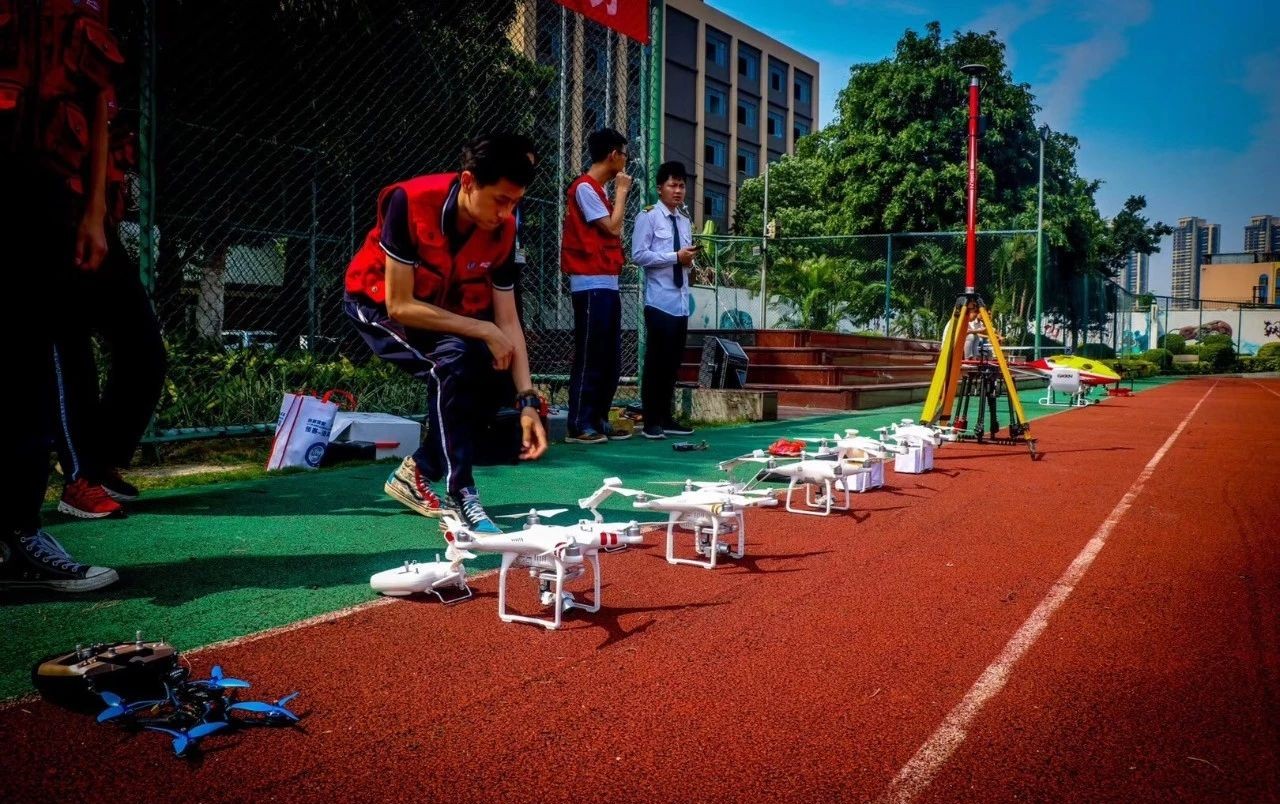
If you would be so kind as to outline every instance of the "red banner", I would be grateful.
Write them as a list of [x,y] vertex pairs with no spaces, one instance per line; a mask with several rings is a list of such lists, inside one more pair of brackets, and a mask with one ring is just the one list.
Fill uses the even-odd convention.
[[649,44],[649,0],[555,0],[560,4],[571,10],[644,44]]

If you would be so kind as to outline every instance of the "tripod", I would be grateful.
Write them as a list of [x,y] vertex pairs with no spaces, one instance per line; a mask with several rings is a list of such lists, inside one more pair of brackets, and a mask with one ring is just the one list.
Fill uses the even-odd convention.
[[[953,425],[960,439],[986,443],[1029,445],[1033,461],[1036,457],[1035,440],[1029,437],[1030,429],[999,339],[993,335],[989,340],[995,365],[981,358],[966,373],[964,343],[969,334],[967,325],[971,316],[977,316],[989,334],[995,332],[988,309],[976,289],[976,235],[978,130],[980,94],[979,79],[986,69],[983,65],[971,64],[961,68],[970,75],[969,102],[968,198],[966,236],[966,285],[964,294],[959,296],[943,333],[941,351],[920,418],[921,423],[930,426]],[[999,436],[998,396],[1002,393],[1008,396],[1008,436]],[[971,399],[978,399],[976,427],[970,431],[968,415]],[[984,430],[983,421],[988,415],[990,427]]]

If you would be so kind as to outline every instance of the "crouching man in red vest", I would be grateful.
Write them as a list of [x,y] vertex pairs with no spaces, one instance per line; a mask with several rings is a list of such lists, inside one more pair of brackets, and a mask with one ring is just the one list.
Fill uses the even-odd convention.
[[[513,134],[491,134],[474,140],[463,148],[460,172],[417,177],[386,187],[378,197],[377,221],[347,269],[344,308],[374,353],[426,382],[428,434],[417,451],[387,478],[386,492],[423,515],[438,516],[443,507],[454,508],[471,529],[482,534],[500,532],[481,506],[472,472],[475,433],[490,423],[499,407],[514,404],[520,409],[522,459],[537,459],[547,450],[547,439],[540,417],[540,399],[532,388],[526,344],[516,308],[515,210],[534,174],[534,147],[528,138]],[[442,499],[432,484],[444,480],[447,499]]]

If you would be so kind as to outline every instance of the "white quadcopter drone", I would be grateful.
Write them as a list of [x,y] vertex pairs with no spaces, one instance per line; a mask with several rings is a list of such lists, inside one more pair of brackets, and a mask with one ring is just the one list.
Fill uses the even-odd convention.
[[[632,507],[668,513],[666,557],[669,564],[686,564],[711,569],[715,568],[722,554],[735,559],[745,557],[745,522],[742,511],[746,508],[778,505],[769,490],[746,490],[723,481],[710,482],[687,480],[680,483],[685,489],[674,496],[663,496],[623,487],[619,477],[604,479],[602,487],[590,496],[579,501],[580,507],[590,510],[598,518],[597,506],[614,493],[634,498]],[[680,558],[675,555],[675,531],[677,527],[692,531],[697,559]],[[737,536],[736,551],[730,544],[721,542],[722,536],[736,532]]]
[[[565,610],[578,609],[591,613],[599,611],[601,603],[600,551],[642,542],[641,528],[635,521],[616,523],[583,520],[575,525],[542,525],[539,518],[553,516],[568,509],[552,509],[516,515],[529,517],[523,530],[507,534],[475,534],[450,511],[443,514],[442,523],[447,543],[446,558],[453,562],[475,557],[475,552],[501,553],[498,595],[499,619],[504,622],[519,622],[540,625],[551,631],[560,628]],[[539,582],[542,605],[552,607],[553,614],[549,619],[509,613],[506,606],[508,573],[513,564],[527,568],[530,576]],[[593,593],[589,602],[575,599],[572,593],[564,591],[565,582],[580,579],[586,573],[586,564],[592,565]]]
[[[809,457],[809,453],[802,451],[798,460],[780,463],[778,458],[759,449],[749,454],[720,463],[719,468],[727,473],[743,463],[758,463],[764,465],[767,473],[788,478],[785,510],[791,513],[826,516],[833,511],[847,511],[851,509],[851,479],[860,474],[870,474],[872,470],[865,461],[845,458],[842,450],[834,457]],[[795,505],[795,492],[801,486],[804,490],[804,508]],[[836,488],[843,490],[844,504],[836,504]]]

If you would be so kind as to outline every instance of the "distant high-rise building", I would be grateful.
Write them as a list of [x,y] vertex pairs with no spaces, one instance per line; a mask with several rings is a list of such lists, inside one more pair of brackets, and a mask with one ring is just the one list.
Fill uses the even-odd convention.
[[1267,215],[1251,217],[1250,222],[1245,228],[1244,235],[1244,251],[1254,253],[1280,253],[1280,217]]
[[1149,285],[1149,255],[1136,252],[1132,252],[1127,255],[1126,262],[1121,275],[1121,284],[1128,292],[1134,295],[1139,295],[1148,291]]
[[1220,224],[1208,224],[1204,219],[1193,217],[1179,218],[1173,233],[1173,243],[1171,273],[1171,295],[1176,298],[1187,299],[1198,299],[1200,271],[1203,255],[1217,253],[1220,248]]

